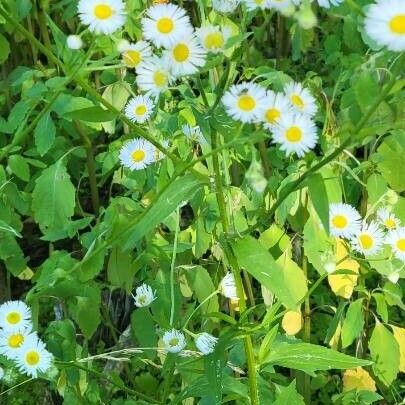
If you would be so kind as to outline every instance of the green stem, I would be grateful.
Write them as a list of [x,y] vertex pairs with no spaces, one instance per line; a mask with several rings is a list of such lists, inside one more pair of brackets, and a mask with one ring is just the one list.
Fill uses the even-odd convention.
[[182,329],[185,330],[189,322],[192,318],[203,305],[207,302],[213,297],[219,293],[218,289],[217,291],[216,289],[215,291],[206,297],[193,311],[187,319],[184,324]]
[[265,142],[266,141],[260,141],[258,145],[259,147],[259,151],[262,163],[264,173],[266,180],[267,178],[268,181],[271,176],[271,167],[268,154],[267,152],[267,148]]
[[[310,343],[311,339],[311,316],[310,299],[309,295],[305,297],[304,312],[304,320],[303,341],[309,343]],[[304,373],[303,378],[304,387],[303,388],[303,394],[305,402],[308,405],[311,403],[311,390],[310,381],[311,383],[310,376],[306,373]],[[306,278],[308,279],[308,262],[307,258],[304,254],[304,249],[302,249],[303,258],[302,263],[302,267]]]
[[180,210],[179,206],[176,210],[176,224],[174,240],[172,257],[170,271],[170,287],[171,303],[170,322],[170,326],[173,327],[174,320],[175,306],[175,291],[174,278],[176,257],[177,253],[179,229],[180,227]]

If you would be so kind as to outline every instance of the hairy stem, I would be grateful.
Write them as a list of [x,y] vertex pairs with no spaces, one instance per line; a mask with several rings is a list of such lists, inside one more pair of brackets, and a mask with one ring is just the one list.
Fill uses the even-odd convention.
[[180,224],[180,208],[178,207],[176,211],[176,224],[174,240],[172,257],[170,271],[170,287],[171,303],[170,322],[170,326],[173,327],[174,320],[175,306],[175,288],[174,281],[176,256],[177,254],[178,239]]

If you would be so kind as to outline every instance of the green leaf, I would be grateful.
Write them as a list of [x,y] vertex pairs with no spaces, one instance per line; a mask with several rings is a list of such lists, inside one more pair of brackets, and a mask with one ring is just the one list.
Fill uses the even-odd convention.
[[271,350],[269,355],[266,359],[266,362],[284,367],[301,370],[309,374],[314,375],[314,371],[336,369],[346,369],[370,365],[371,361],[355,358],[325,347],[307,343],[295,343],[291,344],[285,343],[280,343]]
[[323,178],[321,174],[315,172],[308,180],[308,185],[310,198],[313,205],[328,235],[329,233],[329,204],[327,192]]
[[42,232],[45,233],[58,230],[69,225],[70,220],[74,213],[75,201],[75,189],[70,179],[70,177],[61,158],[57,162],[46,169],[44,169],[41,175],[36,181],[35,187],[32,194],[32,207],[35,219],[38,223]]
[[373,370],[376,376],[387,386],[391,385],[399,372],[400,356],[400,351],[398,343],[392,333],[381,323],[377,321],[369,342],[369,347],[372,358],[374,362],[373,366]]
[[[133,335],[139,342],[139,347],[146,347],[150,348],[157,347],[158,341],[158,337],[155,330],[155,322],[148,308],[139,308],[132,312],[131,319],[131,331]],[[150,350],[146,350],[142,355],[152,359],[155,357],[155,352]]]
[[10,53],[10,46],[8,40],[3,36],[5,35],[0,34],[0,64],[4,63],[7,60]]
[[297,392],[295,379],[288,387],[284,387],[281,391],[277,396],[276,400],[274,401],[273,405],[305,405],[305,403],[302,396]]
[[30,177],[30,173],[28,164],[24,158],[22,156],[18,155],[11,155],[8,160],[8,164],[10,168],[15,175],[21,179],[25,181],[29,181]]
[[374,293],[371,295],[375,298],[377,308],[376,309],[377,313],[381,318],[384,322],[388,322],[388,311],[387,304],[385,298],[385,296],[381,293]]
[[45,155],[52,146],[54,142],[56,133],[56,128],[54,123],[49,112],[48,112],[40,119],[34,131],[35,144],[38,151],[41,156]]
[[276,262],[270,254],[262,245],[259,241],[249,236],[234,242],[232,246],[240,266],[244,268],[264,286],[274,293],[283,303],[289,309],[297,309],[297,304],[305,295],[307,291],[307,282],[303,272],[286,254],[282,255]]
[[108,122],[112,120],[116,117],[115,113],[108,110],[105,110],[100,107],[95,106],[71,111],[65,114],[66,118],[88,122]]
[[376,98],[378,98],[380,92],[380,88],[377,82],[377,76],[374,72],[372,73],[369,71],[363,71],[356,79],[354,85],[354,89],[356,96],[357,102],[360,107],[362,111],[368,110],[369,106],[372,105]]
[[127,292],[130,292],[132,288],[134,275],[137,269],[132,263],[133,260],[131,252],[123,252],[118,248],[114,248],[111,252],[108,263],[107,272],[109,281],[113,286],[125,288]]
[[363,311],[362,307],[363,303],[363,299],[359,299],[351,303],[347,311],[345,319],[343,323],[341,336],[342,342],[342,347],[345,348],[352,344],[355,338],[359,336],[363,328],[364,322]]

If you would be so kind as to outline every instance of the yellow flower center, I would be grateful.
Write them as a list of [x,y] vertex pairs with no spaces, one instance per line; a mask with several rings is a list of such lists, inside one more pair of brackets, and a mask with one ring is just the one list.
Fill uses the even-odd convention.
[[361,245],[363,249],[370,249],[372,248],[374,244],[374,240],[373,239],[370,235],[366,234],[363,234],[359,236],[359,240]]
[[302,139],[302,131],[299,127],[293,126],[287,130],[285,135],[288,141],[293,142],[293,143],[300,142]]
[[293,105],[301,109],[305,108],[304,107],[304,103],[301,97],[296,94],[293,94],[291,97],[291,101]]
[[133,161],[137,163],[143,161],[146,155],[144,151],[142,150],[135,150],[131,155]]
[[109,18],[113,15],[114,12],[112,8],[107,4],[99,4],[95,6],[94,10],[94,14],[98,19],[105,20]]
[[7,315],[6,319],[8,323],[12,324],[16,324],[20,322],[21,321],[21,317],[20,313],[16,312],[11,312]]
[[266,111],[265,117],[267,121],[268,122],[273,124],[277,122],[277,121],[281,115],[280,111],[274,108],[271,108]]
[[332,220],[332,224],[337,228],[342,229],[344,228],[348,225],[348,221],[346,217],[342,215],[336,215]]
[[158,20],[157,24],[157,28],[159,32],[163,34],[167,34],[171,32],[173,30],[174,26],[174,24],[171,18],[165,17]]
[[400,250],[401,252],[405,252],[405,239],[399,239],[396,244],[399,251]]
[[25,358],[28,365],[33,366],[37,365],[38,364],[40,360],[40,356],[38,352],[34,351],[29,351],[28,353],[27,351]]
[[211,49],[222,48],[224,44],[224,38],[221,32],[215,32],[208,34],[205,39],[204,44],[207,49]]
[[135,114],[138,115],[144,115],[146,113],[147,109],[145,105],[140,105],[135,108]]
[[392,229],[396,227],[396,222],[391,218],[389,218],[385,220],[384,224],[388,229]]
[[138,51],[132,50],[130,50],[123,53],[123,60],[126,65],[130,67],[136,67],[142,60],[142,56],[140,52]]
[[238,104],[239,108],[244,111],[248,112],[253,110],[256,106],[256,102],[254,98],[252,96],[248,95],[243,95],[239,97]]
[[164,73],[157,71],[154,74],[153,79],[156,86],[161,87],[165,86],[167,83],[167,75]]
[[183,62],[187,60],[189,56],[190,52],[188,47],[184,44],[179,44],[174,47],[173,52],[174,57],[177,62]]
[[401,15],[398,15],[392,18],[390,22],[390,30],[396,34],[403,35],[405,34],[405,14]]
[[169,345],[171,346],[175,346],[179,343],[179,339],[177,338],[172,338],[171,340],[170,338]]
[[24,341],[24,336],[21,334],[13,334],[9,336],[8,341],[8,346],[14,349],[16,349],[20,347]]

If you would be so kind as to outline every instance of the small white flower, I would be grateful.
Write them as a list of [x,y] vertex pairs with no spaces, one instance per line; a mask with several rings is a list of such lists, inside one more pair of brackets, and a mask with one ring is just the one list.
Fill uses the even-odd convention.
[[178,41],[174,42],[172,46],[163,53],[163,58],[167,65],[170,66],[171,73],[176,77],[187,75],[191,75],[198,72],[199,68],[204,67],[206,60],[206,52],[199,42],[196,37],[186,37]]
[[168,67],[166,64],[161,58],[154,57],[142,63],[141,63],[137,69],[137,73],[136,82],[140,90],[146,92],[151,95],[156,96],[163,92],[167,90],[169,86],[173,79]]
[[143,123],[147,121],[153,113],[154,105],[153,101],[147,96],[139,95],[130,100],[127,104],[125,108],[125,115],[132,121],[138,123]]
[[155,148],[152,144],[145,140],[137,138],[139,139],[134,139],[124,144],[120,151],[119,156],[122,165],[132,170],[140,170],[145,168],[152,163],[155,162]]
[[184,335],[182,332],[175,329],[172,329],[172,330],[165,332],[162,339],[165,347],[168,352],[173,353],[178,353],[182,351],[186,346],[186,340]]
[[307,152],[315,147],[318,139],[317,128],[315,124],[310,117],[300,114],[286,114],[281,117],[278,123],[273,130],[273,134],[274,142],[280,144],[280,149],[286,152],[287,155],[295,153],[300,157],[304,156]]
[[0,381],[4,378],[5,372],[3,368],[1,366],[0,368]]
[[23,330],[27,329],[32,330],[31,315],[31,310],[24,302],[20,301],[8,301],[0,306],[0,328],[2,328],[6,331]]
[[382,225],[388,230],[391,230],[396,228],[400,226],[400,220],[391,212],[386,208],[382,208],[377,211],[377,214],[378,222]]
[[222,13],[230,13],[234,11],[238,6],[240,2],[240,0],[212,0],[212,6],[215,11]]
[[220,283],[219,288],[221,294],[225,297],[231,299],[237,300],[239,299],[236,286],[235,279],[233,273],[229,272],[224,276],[224,277]]
[[399,228],[391,230],[388,234],[386,238],[386,243],[390,245],[391,245],[394,255],[399,259],[403,261],[405,261],[405,227],[399,227]]
[[266,94],[266,102],[265,100],[266,107],[263,114],[262,119],[265,128],[272,130],[284,115],[289,114],[293,111],[293,109],[288,99],[284,94],[280,93],[276,93],[270,90]]
[[120,0],[79,0],[78,7],[79,17],[82,23],[89,26],[89,31],[98,34],[110,35],[111,34],[120,28],[125,24],[125,4]]
[[148,285],[146,284],[142,284],[142,285],[136,288],[136,292],[135,296],[133,296],[135,303],[136,307],[146,307],[150,305],[156,298],[155,293],[152,288]]
[[44,343],[35,336],[30,338],[26,340],[19,350],[15,360],[20,371],[36,379],[39,373],[44,373],[51,367],[52,363],[53,356],[47,351]]
[[343,0],[317,0],[319,5],[322,7],[326,8],[330,8],[332,6],[337,6],[343,2]]
[[82,48],[83,46],[83,42],[80,36],[78,35],[69,35],[66,40],[67,47],[70,49],[74,50],[78,50]]
[[351,239],[351,244],[353,249],[362,254],[369,256],[377,254],[381,249],[384,241],[384,237],[383,233],[376,222],[371,222],[370,224],[364,223],[361,230]]
[[284,93],[290,101],[292,105],[296,112],[306,115],[313,117],[317,111],[317,107],[315,98],[311,94],[308,89],[304,88],[300,83],[292,82],[284,86]]
[[398,52],[405,51],[405,2],[402,0],[377,0],[376,4],[372,4],[368,9],[366,13],[365,24],[365,31],[375,42],[381,46],[385,46],[390,50]]
[[127,43],[129,44],[125,46],[121,46],[122,59],[126,66],[132,68],[136,68],[145,60],[152,56],[152,49],[150,45],[145,41],[139,41],[134,44]]
[[207,24],[196,30],[196,35],[204,49],[209,52],[214,53],[218,53],[224,50],[225,45],[227,41],[232,35],[230,28],[218,26]]
[[222,101],[228,113],[233,119],[238,120],[244,123],[249,123],[258,122],[261,120],[266,107],[266,90],[258,84],[251,82],[243,82],[243,83],[231,86],[229,90],[223,96]]
[[248,11],[253,11],[258,8],[264,10],[264,9],[268,9],[270,6],[270,1],[268,0],[242,0],[244,4],[245,4]]
[[146,9],[146,16],[141,20],[144,37],[154,43],[158,47],[170,47],[176,42],[190,37],[194,31],[189,18],[186,14],[186,11],[182,8],[173,4],[159,4]]
[[186,137],[192,142],[196,142],[201,144],[207,144],[207,142],[205,138],[202,133],[201,128],[198,126],[191,126],[187,124],[182,126],[182,130]]
[[125,39],[120,39],[117,44],[116,46],[119,53],[121,53],[123,52],[131,45],[129,41]]
[[37,336],[35,332],[31,332],[28,330],[14,330],[12,331],[0,330],[0,354],[4,355],[10,359],[15,359],[18,354],[18,351],[27,339],[36,338]]
[[360,231],[361,227],[361,217],[355,208],[348,204],[340,203],[331,203],[329,209],[330,229],[330,233],[332,236],[339,237],[349,238],[356,234]]
[[204,332],[204,333],[199,334],[197,338],[195,340],[195,344],[199,351],[205,355],[207,355],[213,353],[215,349],[215,347],[219,339],[215,337],[210,334]]

